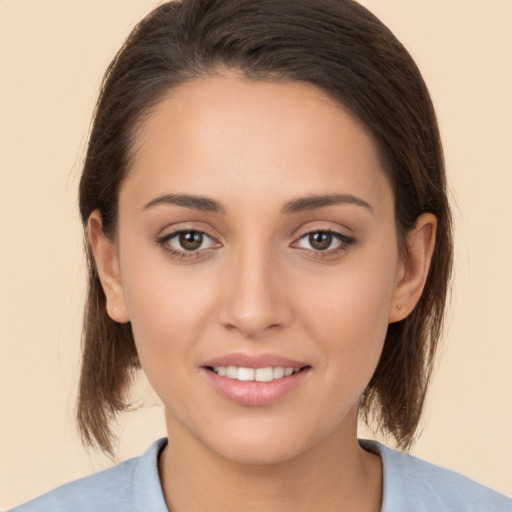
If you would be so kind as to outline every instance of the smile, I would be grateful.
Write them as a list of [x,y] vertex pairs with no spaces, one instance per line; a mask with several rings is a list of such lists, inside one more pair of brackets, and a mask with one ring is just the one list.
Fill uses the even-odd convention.
[[278,354],[269,353],[251,354],[238,352],[218,356],[203,362],[201,366],[204,376],[216,392],[224,399],[236,404],[246,406],[265,406],[278,402],[303,386],[311,377],[313,368],[307,361],[294,359]]
[[281,366],[273,367],[251,368],[246,367],[228,366],[216,366],[207,368],[222,377],[242,381],[270,382],[276,379],[280,379],[284,377],[288,377],[299,372],[302,368],[285,367]]

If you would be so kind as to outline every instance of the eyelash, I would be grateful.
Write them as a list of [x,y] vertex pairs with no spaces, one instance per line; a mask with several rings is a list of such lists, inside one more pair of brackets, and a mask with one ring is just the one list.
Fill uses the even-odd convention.
[[[357,242],[355,239],[342,233],[327,229],[316,229],[303,234],[298,240],[291,245],[291,247],[296,247],[305,251],[314,253],[314,258],[320,259],[323,258],[335,257],[346,251]],[[183,234],[197,234],[210,239],[215,240],[203,231],[192,229],[185,229],[176,231],[158,238],[156,243],[160,246],[174,258],[181,260],[189,260],[199,258],[215,248],[215,243],[210,247],[203,249],[191,250],[187,251],[186,249],[178,250],[173,248],[168,244],[171,240]],[[307,237],[320,233],[331,236],[340,243],[333,249],[317,250],[298,247],[298,243]]]
[[315,230],[309,231],[301,236],[298,241],[293,243],[291,247],[297,247],[300,241],[306,239],[312,235],[320,233],[324,235],[328,235],[332,237],[331,242],[335,240],[339,241],[339,245],[333,249],[318,250],[312,249],[307,249],[301,248],[304,250],[313,253],[315,259],[330,258],[334,258],[345,252],[356,243],[356,239],[339,232],[327,229],[317,229]]
[[213,238],[203,231],[192,229],[183,229],[171,233],[158,238],[156,243],[160,246],[174,258],[181,260],[185,260],[195,259],[205,254],[205,251],[209,252],[215,247],[210,247],[203,249],[186,251],[186,249],[180,250],[175,249],[171,246],[169,244],[171,240],[183,234],[198,234],[209,239],[214,240]]

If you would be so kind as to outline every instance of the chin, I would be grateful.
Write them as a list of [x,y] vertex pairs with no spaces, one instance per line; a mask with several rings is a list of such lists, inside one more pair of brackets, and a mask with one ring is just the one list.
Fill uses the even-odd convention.
[[210,450],[225,459],[237,464],[254,465],[267,465],[283,463],[299,457],[310,448],[320,441],[315,434],[294,428],[285,422],[280,423],[274,421],[267,424],[263,422],[253,422],[249,425],[243,423],[229,428],[220,428],[217,436],[211,429],[207,438],[203,440]]
[[258,466],[259,465],[271,465],[283,463],[290,461],[301,455],[305,450],[302,446],[298,446],[288,442],[284,442],[280,443],[278,439],[271,443],[245,440],[241,440],[237,443],[232,439],[224,446],[219,446],[218,450],[219,455],[231,462],[238,464]]

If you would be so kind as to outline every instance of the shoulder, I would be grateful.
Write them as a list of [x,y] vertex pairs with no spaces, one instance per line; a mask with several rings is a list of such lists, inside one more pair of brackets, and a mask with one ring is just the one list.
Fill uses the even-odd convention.
[[[130,459],[111,468],[66,484],[40,496],[14,509],[10,512],[26,512],[53,511],[57,512],[64,511],[88,512],[99,510],[131,510],[126,503],[130,498],[130,482],[133,478],[134,469],[137,463],[137,459]],[[115,508],[114,503],[118,505],[122,504],[124,508]]]
[[44,511],[61,512],[92,512],[108,510],[110,512],[129,512],[141,510],[137,505],[140,501],[146,505],[154,505],[151,510],[166,512],[165,504],[159,481],[157,461],[159,453],[166,443],[166,439],[160,439],[151,445],[147,451],[141,456],[127,460],[108,469],[66,484],[11,510],[11,512],[40,512]]
[[480,484],[460,474],[434,465],[407,454],[393,450],[373,441],[360,441],[361,446],[369,451],[379,453],[383,462],[384,486],[383,507],[382,512],[429,512],[433,510],[437,512],[453,511],[462,512],[512,512],[512,499]]

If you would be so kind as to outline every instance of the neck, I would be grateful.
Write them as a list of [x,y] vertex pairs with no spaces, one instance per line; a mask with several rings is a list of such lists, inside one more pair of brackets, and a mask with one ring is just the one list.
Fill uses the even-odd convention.
[[363,450],[357,443],[356,430],[357,426],[354,420],[353,432],[338,431],[317,445],[288,460],[266,464],[249,464],[227,459],[210,450],[188,433],[173,425],[170,441],[160,457],[159,468],[164,496],[170,512],[182,512],[190,510],[207,510],[211,512],[230,510],[277,512],[289,508],[297,512],[316,510],[341,512],[345,511],[380,512],[382,499],[382,467],[380,458]]

